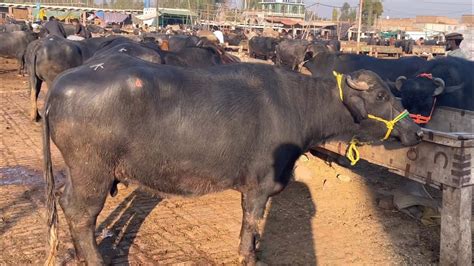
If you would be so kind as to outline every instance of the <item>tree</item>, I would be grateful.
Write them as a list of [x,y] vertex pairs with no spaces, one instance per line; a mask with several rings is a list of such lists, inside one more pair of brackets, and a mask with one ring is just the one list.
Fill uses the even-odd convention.
[[383,5],[381,1],[382,0],[365,0],[362,12],[362,20],[363,24],[371,26],[374,25],[374,20],[379,18],[382,14],[383,12]]
[[342,21],[346,21],[350,20],[349,18],[350,12],[350,8],[351,8],[349,4],[350,3],[345,2],[342,7],[341,10],[340,18],[338,18]]
[[333,21],[337,21],[338,19],[338,10],[335,8],[333,8],[332,15],[332,19]]
[[353,22],[354,21],[356,20],[357,16],[357,10],[354,8],[352,8],[349,14],[349,21]]

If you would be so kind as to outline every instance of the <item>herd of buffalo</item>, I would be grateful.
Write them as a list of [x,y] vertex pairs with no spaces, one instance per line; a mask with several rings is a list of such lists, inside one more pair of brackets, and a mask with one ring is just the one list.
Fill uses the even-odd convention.
[[[309,149],[323,142],[336,139],[347,141],[354,137],[363,142],[378,141],[386,136],[400,140],[405,145],[415,145],[421,141],[422,133],[419,125],[430,121],[416,122],[405,115],[430,117],[434,107],[443,106],[474,110],[473,62],[462,59],[446,57],[427,61],[416,56],[390,60],[374,58],[362,55],[340,53],[338,41],[312,41],[255,36],[249,40],[249,56],[270,58],[275,64],[242,63],[219,46],[203,38],[181,35],[166,36],[149,34],[140,40],[118,35],[74,41],[54,36],[42,36],[27,30],[0,33],[0,55],[14,57],[20,61],[20,71],[29,74],[32,106],[31,119],[43,122],[44,175],[47,185],[47,202],[50,249],[47,263],[53,264],[58,245],[56,195],[65,215],[75,247],[77,259],[91,265],[105,263],[98,249],[95,237],[96,220],[103,207],[108,194],[116,195],[118,183],[134,183],[161,196],[174,195],[200,195],[230,189],[241,191],[243,215],[239,251],[243,264],[255,265],[259,223],[269,198],[283,190],[290,180],[296,159]],[[56,191],[50,149],[51,139],[59,149],[67,166],[66,184],[61,192]],[[36,103],[43,81],[49,87],[41,117]],[[303,66],[312,74],[305,75],[298,72]]]

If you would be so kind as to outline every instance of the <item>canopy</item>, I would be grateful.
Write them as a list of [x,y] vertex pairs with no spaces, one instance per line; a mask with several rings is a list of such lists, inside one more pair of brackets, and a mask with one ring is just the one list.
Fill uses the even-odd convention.
[[47,17],[48,18],[52,16],[56,17],[57,19],[62,20],[77,18],[79,19],[81,16],[81,12],[79,11],[64,11],[48,10],[43,8],[39,10],[37,9],[33,9],[33,16],[37,18],[42,19],[43,17]]
[[96,16],[107,23],[118,23],[123,22],[129,18],[129,15],[127,14],[119,13],[105,12],[99,11],[95,13]]

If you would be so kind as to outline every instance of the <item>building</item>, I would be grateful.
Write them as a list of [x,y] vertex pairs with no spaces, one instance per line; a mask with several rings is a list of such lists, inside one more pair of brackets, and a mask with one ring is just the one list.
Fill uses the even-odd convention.
[[427,38],[454,31],[458,25],[458,21],[454,19],[443,16],[417,16],[414,18],[406,18],[384,19],[379,19],[376,25],[376,30],[381,32],[392,31],[401,31],[405,32],[410,33],[412,38],[417,38],[422,37]]
[[159,7],[159,15],[157,16],[156,8],[150,7],[152,8],[144,8],[143,14],[135,17],[140,20],[145,24],[156,26],[162,26],[182,24],[183,25],[192,25],[197,19],[197,15],[193,12],[188,9],[163,8]]
[[461,20],[461,24],[463,24],[467,26],[473,27],[474,25],[474,15],[470,14],[466,15],[462,15]]
[[305,5],[303,0],[262,0],[260,3],[261,10],[265,13],[266,16],[271,17],[289,18],[304,19],[305,17]]

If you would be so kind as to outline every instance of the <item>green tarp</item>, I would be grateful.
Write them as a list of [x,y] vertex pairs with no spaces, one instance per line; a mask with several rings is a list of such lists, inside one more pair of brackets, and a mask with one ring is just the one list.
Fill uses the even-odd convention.
[[[62,11],[48,10],[44,10],[44,12],[47,18],[48,18],[51,16],[53,16],[61,20],[77,18],[80,19],[81,17],[81,12],[77,11]],[[33,11],[33,16],[36,18],[41,19],[43,19],[38,17],[39,11],[38,9],[34,8]]]

